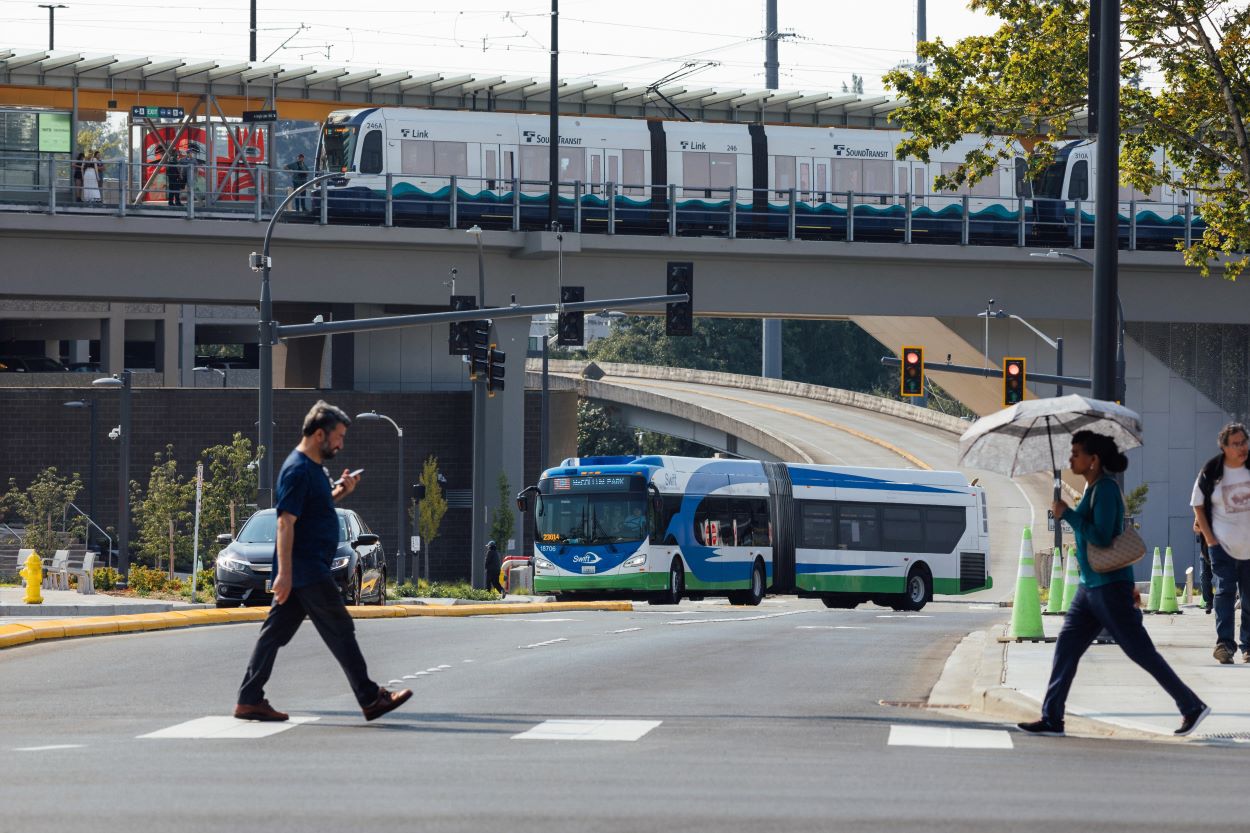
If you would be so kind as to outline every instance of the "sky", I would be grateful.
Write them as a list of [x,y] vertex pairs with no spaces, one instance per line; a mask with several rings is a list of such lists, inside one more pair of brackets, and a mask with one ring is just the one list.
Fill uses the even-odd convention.
[[[549,73],[550,1],[518,0],[511,10],[503,0],[353,0],[347,3],[258,0],[258,60],[286,66],[338,66],[514,77],[546,77]],[[630,0],[626,4],[594,0],[560,0],[561,78],[650,85],[677,72],[691,72],[677,82],[689,88],[763,89],[764,0]],[[916,25],[914,0],[779,0],[779,31],[794,33],[780,44],[780,88],[813,92],[839,92],[856,75],[862,76],[865,95],[886,93],[879,76],[913,57]],[[248,60],[248,4],[239,0],[212,4],[201,0],[68,0],[55,16],[55,51],[240,62]],[[0,48],[24,52],[48,48],[48,11],[33,0],[0,0]],[[927,36],[952,42],[964,36],[993,32],[998,25],[994,18],[966,9],[966,0],[928,0]]]

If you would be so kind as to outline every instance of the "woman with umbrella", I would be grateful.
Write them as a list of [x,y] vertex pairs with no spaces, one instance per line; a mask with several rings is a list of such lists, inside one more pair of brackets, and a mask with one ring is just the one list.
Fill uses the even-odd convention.
[[1155,648],[1143,624],[1131,565],[1102,574],[1090,567],[1087,546],[1107,547],[1123,531],[1125,511],[1121,490],[1111,475],[1125,470],[1128,462],[1111,437],[1085,430],[1072,435],[1070,465],[1072,473],[1084,477],[1087,485],[1083,497],[1074,509],[1058,498],[1052,507],[1055,518],[1067,521],[1074,531],[1081,583],[1058,636],[1049,684],[1042,708],[1041,720],[1017,724],[1021,730],[1038,735],[1063,735],[1065,703],[1081,657],[1105,627],[1130,659],[1147,671],[1174,699],[1183,719],[1174,735],[1190,735],[1211,710],[1176,674]]

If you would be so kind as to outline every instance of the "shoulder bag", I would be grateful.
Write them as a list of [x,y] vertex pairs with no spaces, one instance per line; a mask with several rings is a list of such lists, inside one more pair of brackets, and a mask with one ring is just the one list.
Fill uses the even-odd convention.
[[[1091,568],[1096,572],[1102,574],[1113,572],[1136,563],[1142,559],[1146,552],[1146,547],[1135,527],[1126,522],[1123,531],[1114,537],[1107,546],[1102,547],[1086,542],[1086,556]],[[1090,507],[1091,517],[1093,512],[1093,496],[1091,496]]]

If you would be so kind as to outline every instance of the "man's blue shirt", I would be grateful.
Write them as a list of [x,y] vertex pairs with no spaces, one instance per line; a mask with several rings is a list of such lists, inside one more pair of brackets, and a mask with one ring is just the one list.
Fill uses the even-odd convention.
[[[285,461],[278,476],[275,507],[278,513],[286,512],[296,516],[292,554],[292,588],[298,588],[315,584],[331,576],[330,568],[339,541],[339,524],[328,474],[323,467],[298,450],[294,450]],[[275,543],[274,568],[279,568]]]

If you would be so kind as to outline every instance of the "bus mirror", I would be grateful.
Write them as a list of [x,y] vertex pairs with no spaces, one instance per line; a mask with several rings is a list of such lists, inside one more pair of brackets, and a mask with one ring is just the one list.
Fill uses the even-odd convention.
[[516,505],[519,511],[523,514],[529,513],[530,508],[531,496],[538,493],[537,486],[528,486],[516,495]]

